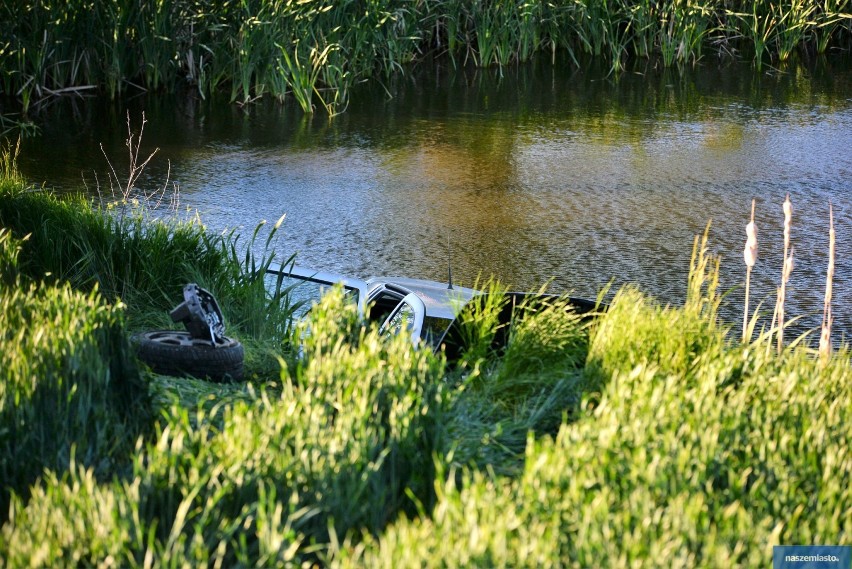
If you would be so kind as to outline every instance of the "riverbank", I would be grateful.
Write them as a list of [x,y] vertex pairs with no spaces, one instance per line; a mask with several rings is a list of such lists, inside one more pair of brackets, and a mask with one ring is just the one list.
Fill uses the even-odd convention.
[[[109,215],[81,199],[60,200],[27,185],[7,153],[0,182],[0,224],[11,232],[0,238],[3,389],[0,393],[0,462],[4,483],[0,555],[10,567],[37,565],[160,566],[180,565],[267,566],[312,562],[335,567],[364,566],[574,565],[695,567],[766,566],[776,544],[852,543],[852,451],[852,366],[846,348],[823,361],[801,345],[776,354],[770,337],[740,345],[717,322],[713,264],[696,263],[688,302],[681,308],[664,307],[634,289],[622,290],[592,327],[560,309],[545,311],[520,323],[505,355],[472,349],[455,372],[428,351],[413,351],[403,337],[388,342],[360,324],[338,295],[330,295],[313,311],[300,361],[287,350],[290,329],[273,326],[252,331],[237,315],[242,310],[261,322],[280,313],[280,306],[249,305],[256,292],[251,268],[198,225],[165,225],[138,217]],[[235,331],[263,361],[246,384],[223,386],[152,376],[139,369],[129,350],[128,329],[159,324],[184,279],[199,277],[216,294]],[[494,332],[483,326],[479,338]]]
[[204,98],[217,91],[229,92],[231,101],[245,105],[263,96],[292,100],[306,112],[340,113],[347,108],[350,87],[366,78],[384,82],[413,62],[434,56],[450,58],[454,65],[505,66],[542,54],[575,62],[584,55],[604,59],[617,74],[631,58],[652,58],[664,66],[687,65],[709,56],[752,58],[758,66],[786,61],[797,53],[810,57],[835,49],[849,50],[852,39],[852,12],[849,0],[777,2],[702,1],[582,2],[462,2],[450,0],[354,2],[281,2],[272,0],[203,3],[187,0],[149,3],[118,0],[104,3],[73,2],[5,3],[0,9],[0,21],[10,23],[0,35],[0,86],[3,96],[15,98],[25,114],[35,102],[60,95],[102,93],[111,98],[143,91],[171,91],[188,86]]

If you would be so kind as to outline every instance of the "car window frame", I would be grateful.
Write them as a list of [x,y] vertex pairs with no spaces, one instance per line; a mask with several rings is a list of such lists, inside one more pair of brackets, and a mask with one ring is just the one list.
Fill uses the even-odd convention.
[[331,272],[317,270],[309,267],[294,265],[282,265],[278,263],[271,263],[266,271],[266,275],[282,275],[286,278],[323,285],[331,287],[340,283],[345,289],[357,292],[357,304],[359,315],[364,315],[370,286],[365,281]]
[[410,332],[412,344],[417,347],[423,340],[421,337],[425,316],[425,305],[421,299],[414,293],[409,293],[399,301],[398,305],[394,308],[381,325],[379,329],[381,335],[393,319],[402,309],[404,305],[408,304],[412,309],[414,313],[414,322]]

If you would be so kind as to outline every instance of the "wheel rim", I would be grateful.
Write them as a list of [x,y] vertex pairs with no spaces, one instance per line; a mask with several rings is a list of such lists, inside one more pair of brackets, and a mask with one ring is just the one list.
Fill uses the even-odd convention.
[[192,338],[190,334],[186,332],[179,331],[161,330],[162,331],[148,332],[143,335],[147,340],[160,344],[169,346],[218,348],[228,346],[234,344],[233,340],[227,338],[213,346],[209,340]]

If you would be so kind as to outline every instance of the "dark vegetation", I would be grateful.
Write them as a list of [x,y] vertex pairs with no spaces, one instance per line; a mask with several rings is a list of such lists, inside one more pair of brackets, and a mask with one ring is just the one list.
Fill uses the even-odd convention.
[[33,104],[54,96],[103,92],[113,99],[127,93],[192,88],[203,98],[217,91],[228,91],[232,102],[245,104],[268,94],[280,100],[291,98],[307,113],[318,107],[333,115],[346,109],[351,86],[369,77],[381,81],[426,57],[447,57],[456,65],[503,66],[526,61],[537,54],[578,61],[585,56],[602,58],[618,73],[629,58],[651,58],[665,66],[692,64],[705,56],[733,56],[753,59],[759,66],[789,59],[795,54],[818,55],[834,48],[848,49],[852,40],[852,11],[849,0],[740,1],[736,0],[558,0],[478,1],[442,0],[389,0],[303,1],[265,0],[204,2],[192,0],[137,1],[48,0],[41,2],[3,2],[0,8],[0,92],[19,101],[15,106],[26,114]]

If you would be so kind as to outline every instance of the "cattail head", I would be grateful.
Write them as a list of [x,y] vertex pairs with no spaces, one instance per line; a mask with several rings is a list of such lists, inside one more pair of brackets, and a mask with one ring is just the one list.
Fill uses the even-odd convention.
[[789,247],[791,226],[792,224],[792,206],[789,194],[787,194],[786,198],[783,204],[783,210],[785,218],[784,223],[784,235],[785,247]]
[[832,313],[831,305],[834,273],[835,267],[835,242],[836,236],[833,221],[833,207],[829,202],[830,212],[829,243],[829,254],[826,283],[826,290],[824,300],[824,311],[822,327],[819,346],[819,353],[823,358],[827,358],[831,352],[831,331],[834,319]]
[[752,221],[747,224],[746,229],[747,236],[748,240],[752,240],[756,242],[757,240],[757,228],[755,223]]
[[751,219],[746,227],[747,239],[744,251],[744,260],[748,268],[752,268],[755,264],[757,259],[758,244],[757,243],[757,227],[754,220],[755,208],[755,204],[756,200],[752,199]]
[[789,278],[794,268],[794,250],[792,247],[788,256],[785,263],[783,277],[784,283],[789,282]]
[[756,264],[758,250],[757,233],[757,229],[755,224],[752,220],[746,227],[747,239],[744,251],[744,257],[745,263],[748,267],[752,267]]

